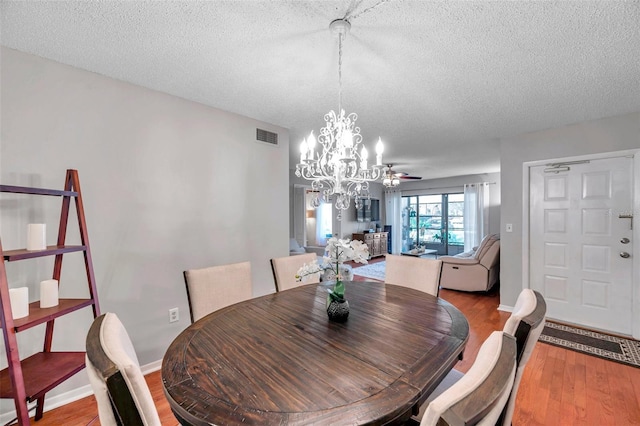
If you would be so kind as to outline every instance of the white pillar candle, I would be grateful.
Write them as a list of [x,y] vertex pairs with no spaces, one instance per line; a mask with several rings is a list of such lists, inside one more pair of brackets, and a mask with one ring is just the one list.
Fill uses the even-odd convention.
[[28,287],[22,287],[18,288],[9,289],[10,301],[12,312],[13,320],[25,317],[29,315],[29,304]]
[[380,137],[376,146],[376,164],[379,166],[383,165],[382,164],[382,154],[384,151],[384,147]]
[[306,139],[303,139],[303,140],[300,146],[300,164],[304,164],[304,163],[307,158],[307,144]]
[[52,307],[58,305],[58,281],[54,279],[41,281],[40,286],[40,308],[46,308]]
[[31,251],[42,250],[46,249],[46,224],[28,224],[27,241],[27,250]]

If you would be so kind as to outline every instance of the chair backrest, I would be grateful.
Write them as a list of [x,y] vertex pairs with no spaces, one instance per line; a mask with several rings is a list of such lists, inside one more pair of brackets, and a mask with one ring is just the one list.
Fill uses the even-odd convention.
[[421,421],[421,426],[435,426],[441,419],[451,426],[472,424],[487,425],[495,425],[506,403],[513,385],[516,367],[516,341],[512,336],[502,331],[494,331],[482,345],[472,366],[458,381],[440,395],[430,402]]
[[252,298],[251,262],[237,263],[184,271],[184,276],[186,287],[192,323],[210,313],[222,308]]
[[538,292],[531,289],[523,289],[516,302],[512,314],[505,324],[503,330],[516,338],[517,344],[517,368],[513,387],[510,398],[504,410],[502,425],[510,425],[515,408],[515,402],[520,382],[526,365],[530,357],[544,327],[546,311],[546,303],[542,295]]
[[410,256],[394,255],[387,255],[385,267],[385,283],[397,285],[415,289],[431,294],[437,297],[439,292],[440,279],[442,268],[442,261],[434,259],[427,259]]
[[159,417],[152,397],[139,365],[135,350],[125,329],[115,313],[106,313],[96,318],[89,330],[86,341],[86,366],[91,385],[97,400],[100,423],[105,426],[135,426],[139,425],[152,426],[161,426]]
[[491,269],[499,261],[500,247],[500,239],[498,234],[491,234],[486,236],[481,242],[476,251],[474,257],[480,261],[478,262],[487,269]]
[[313,283],[319,283],[320,279],[320,273],[304,276],[301,281],[296,281],[296,272],[306,263],[310,263],[317,259],[316,253],[309,253],[300,255],[277,258],[271,258],[271,265],[275,282],[276,291],[281,291],[293,288],[302,285]]

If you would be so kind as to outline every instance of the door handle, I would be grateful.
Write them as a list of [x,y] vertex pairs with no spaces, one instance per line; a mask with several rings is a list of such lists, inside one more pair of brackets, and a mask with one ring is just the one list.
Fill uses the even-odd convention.
[[621,252],[620,255],[620,257],[625,258],[629,258],[630,256],[630,254],[626,252]]
[[620,243],[624,244],[628,244],[630,241],[629,239],[625,237],[626,238],[622,238],[620,241]]

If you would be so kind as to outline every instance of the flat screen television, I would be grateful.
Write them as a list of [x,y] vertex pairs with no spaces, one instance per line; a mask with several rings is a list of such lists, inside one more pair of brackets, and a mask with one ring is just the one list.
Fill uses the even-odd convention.
[[380,219],[380,210],[379,206],[381,201],[377,199],[372,199],[368,200],[364,199],[362,207],[356,209],[356,218],[358,222],[378,222]]

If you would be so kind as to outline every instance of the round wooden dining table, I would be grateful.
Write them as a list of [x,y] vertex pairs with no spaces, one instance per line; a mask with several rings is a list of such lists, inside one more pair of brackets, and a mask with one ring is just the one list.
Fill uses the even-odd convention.
[[214,312],[192,324],[173,341],[163,358],[162,375],[164,391],[175,417],[184,425],[282,425],[304,425],[399,424],[410,417],[461,357],[469,332],[468,322],[459,310],[444,300],[413,289],[376,282],[346,282],[346,294],[350,307],[349,319],[343,323],[329,322],[326,311],[327,286],[320,284],[311,284],[245,301]]

